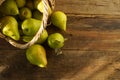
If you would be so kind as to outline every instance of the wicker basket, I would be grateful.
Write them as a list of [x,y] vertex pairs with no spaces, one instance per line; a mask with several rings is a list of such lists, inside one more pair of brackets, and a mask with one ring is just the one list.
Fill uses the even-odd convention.
[[[37,41],[40,36],[40,35],[47,26],[48,16],[49,15],[48,10],[48,6],[50,6],[53,11],[55,4],[55,0],[43,0],[44,8],[44,12],[42,22],[40,28],[36,34],[33,38],[32,40],[27,43],[24,44],[20,43],[19,43],[8,37],[2,34],[2,32],[0,32],[0,38],[2,38],[6,40],[8,42],[13,46],[17,48],[24,49],[25,49],[32,45]],[[0,0],[0,6],[4,1],[6,0]]]

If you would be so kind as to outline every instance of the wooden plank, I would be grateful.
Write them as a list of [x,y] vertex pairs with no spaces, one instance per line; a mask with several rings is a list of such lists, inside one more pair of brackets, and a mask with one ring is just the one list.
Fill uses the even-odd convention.
[[[120,36],[119,38],[120,30],[119,32],[120,28],[119,26],[120,24],[120,20],[118,19],[109,19],[93,18],[85,18],[73,17],[69,17],[70,19],[68,21],[69,24],[68,25],[69,28],[68,29],[67,36],[65,36],[69,39],[66,42],[66,44],[64,48],[65,49],[71,49],[88,50],[107,50],[105,51],[109,50],[114,51],[114,50],[119,51],[120,47],[119,48]],[[72,21],[69,21],[70,20]],[[73,43],[70,43],[71,42]],[[70,45],[72,46],[69,46]]]
[[64,0],[60,1],[62,0],[57,0],[56,3],[57,7],[56,5],[56,10],[61,10],[67,13],[71,14],[75,14],[85,17],[113,17],[117,18],[119,17],[120,19],[120,7],[119,9],[120,5],[120,0],[70,0],[72,1],[68,0]]
[[[105,70],[103,69],[107,67],[105,66],[109,66],[111,69],[113,65],[114,66],[114,70],[117,69],[119,69],[119,66],[118,65],[116,65],[116,61],[119,63],[120,63],[119,61],[117,61],[119,58],[120,54],[119,52],[109,51],[108,52],[102,51],[83,51],[77,50],[79,51],[73,50],[69,50],[71,51],[65,50],[63,50],[63,54],[58,56],[53,55],[55,54],[49,54],[51,53],[50,51],[48,55],[47,53],[48,59],[48,64],[50,64],[46,67],[48,68],[42,69],[32,65],[27,61],[24,52],[25,54],[25,51],[19,50],[12,50],[11,49],[11,53],[9,53],[10,50],[2,50],[0,53],[1,54],[0,61],[0,67],[3,67],[0,73],[0,78],[4,80],[7,80],[9,77],[9,80],[17,79],[18,80],[31,80],[29,79],[36,80],[40,80],[38,79],[47,80],[51,80],[55,79],[64,80],[72,80],[79,79],[83,80],[86,79],[93,80],[88,78],[92,78],[93,76],[97,76],[96,72],[97,73],[101,72],[101,70]],[[109,73],[108,74],[108,76],[111,76]],[[103,71],[102,73],[104,73]],[[96,79],[98,79],[97,77]]]

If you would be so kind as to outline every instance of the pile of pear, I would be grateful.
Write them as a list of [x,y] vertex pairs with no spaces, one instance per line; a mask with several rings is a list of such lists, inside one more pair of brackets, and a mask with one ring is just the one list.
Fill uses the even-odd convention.
[[[21,41],[25,42],[25,43],[30,41],[35,35],[38,31],[42,22],[44,11],[44,7],[43,0],[5,0],[0,7],[0,29],[3,34],[8,37],[16,41]],[[46,41],[49,47],[53,49],[59,49],[63,47],[64,45],[65,40],[63,35],[60,33],[56,32],[48,35],[48,31],[45,29],[40,36],[40,37],[37,42],[28,48],[27,48],[26,52],[26,56],[29,62],[40,67],[45,67],[47,66],[47,62],[46,51],[42,44]],[[56,27],[63,31],[67,31],[66,30],[67,17],[65,13],[61,11],[55,11],[53,12],[49,5],[48,7],[49,17],[49,19],[51,24],[52,24]]]

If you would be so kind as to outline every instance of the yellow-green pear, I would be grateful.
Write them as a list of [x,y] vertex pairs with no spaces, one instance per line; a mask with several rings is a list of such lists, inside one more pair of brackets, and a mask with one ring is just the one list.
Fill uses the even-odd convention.
[[43,29],[42,35],[41,33],[40,38],[38,38],[37,42],[35,42],[41,44],[45,42],[48,37],[48,33],[46,29],[44,31]]
[[[40,35],[40,39],[39,37],[36,43],[41,44],[45,42],[48,36],[48,34],[47,30],[43,30],[42,34]],[[23,36],[23,40],[24,42],[28,42],[34,37],[32,36]]]
[[19,14],[19,11],[16,3],[15,0],[5,0],[5,3],[4,1],[0,7],[0,12],[7,15],[15,15]]
[[18,8],[24,7],[26,3],[26,0],[15,0],[16,4],[17,4]]
[[40,20],[35,19],[31,18],[27,18],[29,19],[25,19],[22,23],[21,28],[22,26],[22,30],[24,34],[30,36],[34,36],[36,34],[40,27],[42,21]]
[[18,30],[18,25],[17,21],[14,17],[10,16],[6,16],[0,19],[1,26],[0,24],[0,27],[2,29],[2,33],[7,36],[15,40],[19,40],[20,38],[20,34]]
[[49,4],[48,9],[49,16],[51,16],[52,12],[53,12],[50,6]]
[[30,42],[28,41],[32,40],[33,36],[26,36],[26,35],[22,37],[24,42]]
[[34,0],[34,5],[35,9],[37,9],[41,12],[43,13],[44,11],[44,7],[43,0]]
[[[35,9],[39,10],[40,12],[44,13],[44,7],[43,0],[34,0],[34,5]],[[51,15],[52,11],[51,7],[50,6],[49,4],[48,7],[48,14]]]
[[39,12],[41,11],[35,10],[33,12],[33,18],[40,20],[42,20],[43,17],[43,13]]
[[44,47],[41,45],[35,44],[31,46],[26,50],[26,56],[28,60],[31,64],[36,65],[39,67],[42,67],[43,68],[47,66],[47,62],[46,51]]
[[19,12],[20,12],[19,16],[21,20],[28,19],[26,18],[31,18],[32,17],[32,13],[30,9],[26,7],[22,7],[24,8],[21,8]]
[[48,37],[48,40],[47,40],[49,47],[53,48],[54,49],[58,49],[64,46],[64,38],[62,34],[58,33],[52,33],[54,34],[50,34]]
[[65,13],[61,11],[55,11],[57,12],[53,12],[51,16],[51,23],[60,29],[66,31],[66,29],[67,17]]

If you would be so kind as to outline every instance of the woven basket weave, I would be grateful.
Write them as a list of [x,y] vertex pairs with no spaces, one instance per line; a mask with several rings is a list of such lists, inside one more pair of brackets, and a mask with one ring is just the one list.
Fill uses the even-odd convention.
[[[49,5],[53,11],[55,4],[55,0],[42,0],[44,5],[44,10],[42,22],[40,28],[36,34],[33,38],[32,40],[27,43],[24,44],[20,43],[19,43],[8,37],[2,34],[2,32],[0,32],[0,38],[2,38],[6,40],[8,42],[13,46],[17,48],[24,49],[25,49],[32,45],[37,41],[40,36],[40,35],[47,26],[47,22],[49,17],[48,8]],[[0,6],[4,1],[6,0],[0,0]]]

